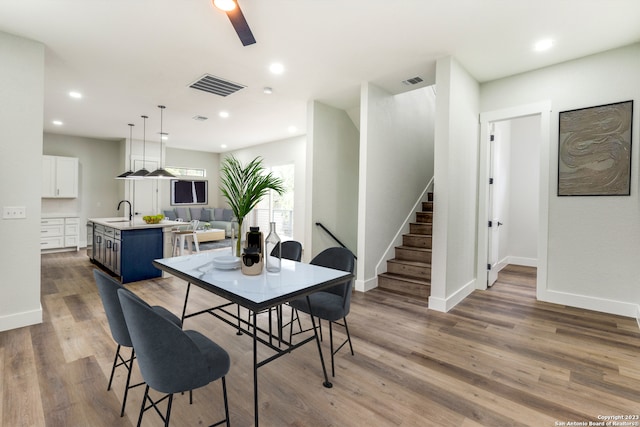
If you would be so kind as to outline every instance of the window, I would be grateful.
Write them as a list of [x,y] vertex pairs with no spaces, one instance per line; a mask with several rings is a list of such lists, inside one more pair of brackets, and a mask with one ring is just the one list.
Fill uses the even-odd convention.
[[206,169],[193,168],[177,167],[165,166],[165,170],[176,176],[187,177],[202,178],[206,177]]
[[269,222],[276,222],[276,231],[282,240],[288,240],[293,239],[293,224],[294,190],[295,167],[293,163],[274,167],[266,170],[283,181],[285,192],[280,196],[276,192],[272,191],[260,202],[252,212],[252,223],[259,227],[266,237],[269,231]]

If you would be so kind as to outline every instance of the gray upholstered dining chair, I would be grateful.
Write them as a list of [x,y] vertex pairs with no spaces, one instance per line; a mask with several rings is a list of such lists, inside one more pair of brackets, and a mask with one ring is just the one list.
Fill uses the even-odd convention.
[[[120,290],[118,294],[133,346],[136,352],[139,367],[146,385],[137,425],[141,425],[144,412],[153,407],[168,427],[170,418],[173,394],[193,390],[204,386],[218,379],[222,379],[225,418],[211,426],[216,426],[225,423],[229,427],[229,413],[225,377],[230,367],[230,358],[226,351],[201,333],[191,330],[182,330],[179,326],[163,317],[132,293]],[[149,387],[166,395],[155,401],[149,396]],[[167,398],[167,409],[164,415],[159,411],[157,405]]]
[[[300,262],[302,255],[302,246],[300,242],[292,240],[288,240],[280,243],[281,251],[281,258],[295,261]],[[271,255],[275,255],[274,253],[277,249],[277,245],[273,250]]]
[[[298,318],[298,310],[308,314],[312,312],[314,316],[329,322],[330,342],[332,370],[332,376],[335,376],[334,355],[348,342],[352,356],[354,354],[346,318],[349,313],[353,279],[347,282],[339,284],[325,290],[309,294],[310,308],[306,297],[295,299],[288,303],[294,310],[290,324],[290,335],[292,334],[293,322],[293,317]],[[313,258],[310,264],[326,267],[353,273],[355,266],[355,258],[352,252],[342,247],[332,247],[323,251]],[[334,323],[345,327],[347,339],[334,351],[333,330],[332,326]],[[342,319],[342,324],[338,323]]]
[[[127,370],[127,375],[121,411],[121,417],[124,413],[129,389],[145,384],[143,382],[132,385],[130,383],[135,354],[117,293],[118,289],[123,289],[127,292],[130,292],[120,284],[117,280],[100,270],[94,269],[93,274],[102,302],[113,339],[117,343],[117,347],[110,376],[107,390],[111,389],[113,379],[116,368],[123,365]],[[159,306],[155,306],[150,308],[181,328],[181,322],[179,318],[164,308]],[[132,348],[128,359],[121,353],[122,347]]]

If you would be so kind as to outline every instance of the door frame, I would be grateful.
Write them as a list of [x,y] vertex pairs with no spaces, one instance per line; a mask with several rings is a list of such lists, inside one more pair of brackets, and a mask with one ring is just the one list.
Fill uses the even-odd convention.
[[539,115],[541,135],[539,172],[539,215],[537,277],[536,286],[538,295],[546,289],[547,281],[548,247],[548,222],[549,200],[550,140],[550,127],[551,101],[543,101],[536,103],[482,113],[480,115],[480,129],[478,183],[477,269],[475,289],[486,290],[488,274],[487,266],[488,254],[488,211],[489,195],[488,186],[490,169],[489,162],[489,150],[490,124],[493,122],[509,120],[529,116]]

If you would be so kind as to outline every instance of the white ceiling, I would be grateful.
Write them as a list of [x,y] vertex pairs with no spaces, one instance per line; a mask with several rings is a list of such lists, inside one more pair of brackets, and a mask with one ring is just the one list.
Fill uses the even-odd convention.
[[[160,128],[158,104],[165,104],[164,127],[170,147],[220,152],[306,133],[306,102],[316,100],[344,109],[358,108],[360,83],[369,81],[397,94],[410,88],[400,81],[417,76],[432,84],[436,58],[452,54],[480,83],[640,41],[640,0],[238,0],[258,43],[243,48],[226,15],[211,6],[210,0],[0,0],[0,31],[43,42],[46,47],[44,131],[55,133],[118,140],[129,137],[128,123],[135,123],[134,139],[142,139],[142,114],[148,115],[146,139],[158,141]],[[187,87],[206,72],[247,86],[229,97],[220,97]],[[534,41],[547,37],[555,39],[555,48],[542,54],[531,51]],[[285,72],[277,77],[267,69],[274,60],[284,64]],[[84,98],[78,101],[67,96],[70,90],[82,91]],[[210,118],[202,123],[191,119],[198,114]],[[217,116],[222,109],[231,115],[226,120]],[[51,124],[54,118],[65,122],[60,128]],[[273,87],[272,95],[262,93],[265,86]],[[288,129],[292,125],[298,129],[292,135]]]

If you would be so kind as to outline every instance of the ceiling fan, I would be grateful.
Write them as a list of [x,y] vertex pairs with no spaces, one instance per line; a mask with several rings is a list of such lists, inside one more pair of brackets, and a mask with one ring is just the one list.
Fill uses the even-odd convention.
[[213,0],[214,6],[226,13],[241,41],[244,46],[255,44],[256,41],[242,12],[236,0]]

